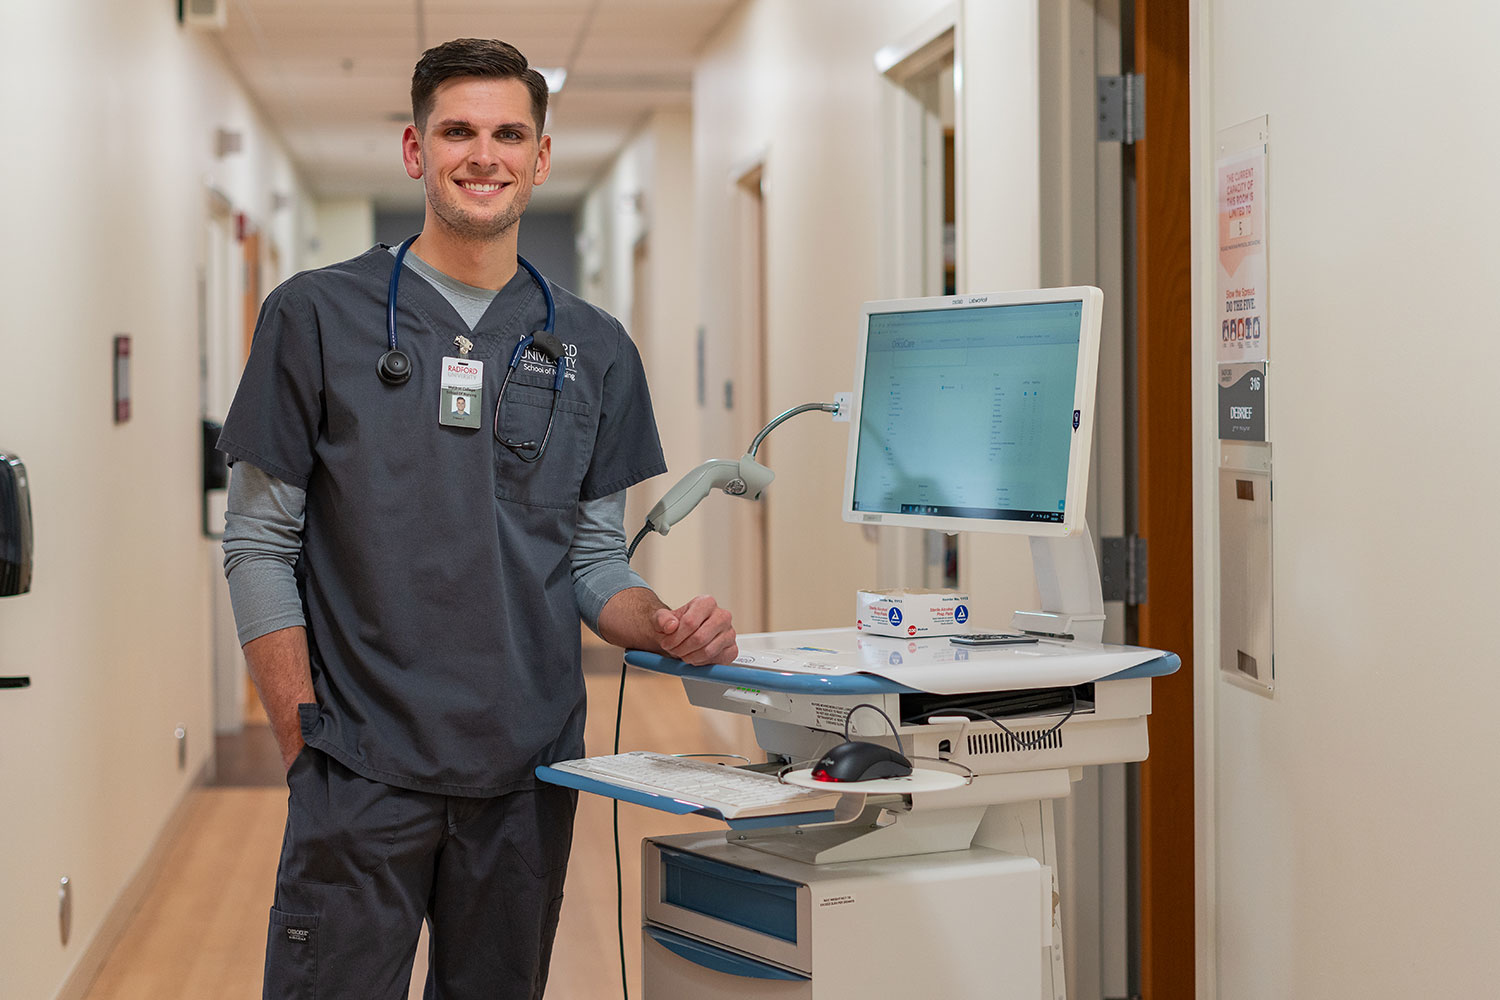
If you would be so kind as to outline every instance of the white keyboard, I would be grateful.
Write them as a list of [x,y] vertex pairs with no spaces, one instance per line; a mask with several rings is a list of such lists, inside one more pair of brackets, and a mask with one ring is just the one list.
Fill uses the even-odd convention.
[[838,797],[838,792],[812,791],[781,783],[775,775],[744,770],[693,758],[685,758],[646,751],[636,751],[617,755],[593,757],[557,763],[552,768],[611,784],[691,802],[717,811],[727,819],[739,816],[770,815],[832,809]]

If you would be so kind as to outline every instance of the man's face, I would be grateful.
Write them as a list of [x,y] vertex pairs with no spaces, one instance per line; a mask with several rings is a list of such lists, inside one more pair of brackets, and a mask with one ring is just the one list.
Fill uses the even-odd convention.
[[444,82],[435,93],[435,102],[422,133],[412,124],[403,135],[403,157],[408,175],[423,180],[427,204],[427,227],[436,225],[463,239],[492,240],[513,229],[529,203],[533,186],[544,182],[550,170],[550,137],[537,135],[528,89],[520,80],[461,77]]
[[456,398],[456,404],[457,412],[462,413],[466,411],[466,401],[464,397],[460,396]]

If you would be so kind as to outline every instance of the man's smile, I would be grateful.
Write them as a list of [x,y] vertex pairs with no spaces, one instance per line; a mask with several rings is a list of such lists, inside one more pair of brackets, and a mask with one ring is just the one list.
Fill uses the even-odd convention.
[[496,193],[508,185],[497,182],[486,182],[466,180],[456,180],[456,184],[467,192],[479,194],[485,194]]

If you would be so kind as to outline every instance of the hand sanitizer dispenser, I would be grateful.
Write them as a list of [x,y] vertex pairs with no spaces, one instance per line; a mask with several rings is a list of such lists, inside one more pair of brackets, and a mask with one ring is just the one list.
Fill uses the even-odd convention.
[[0,597],[24,594],[30,590],[32,567],[32,533],[31,510],[27,474],[24,466],[18,458],[0,449]]

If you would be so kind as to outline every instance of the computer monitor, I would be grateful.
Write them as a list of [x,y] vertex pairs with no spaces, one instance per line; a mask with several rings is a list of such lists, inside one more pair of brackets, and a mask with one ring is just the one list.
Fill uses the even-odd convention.
[[1098,359],[1102,293],[1092,286],[1053,289],[870,302],[863,307],[844,488],[843,518],[850,522],[926,528],[950,532],[983,531],[1066,537],[1083,527]]

